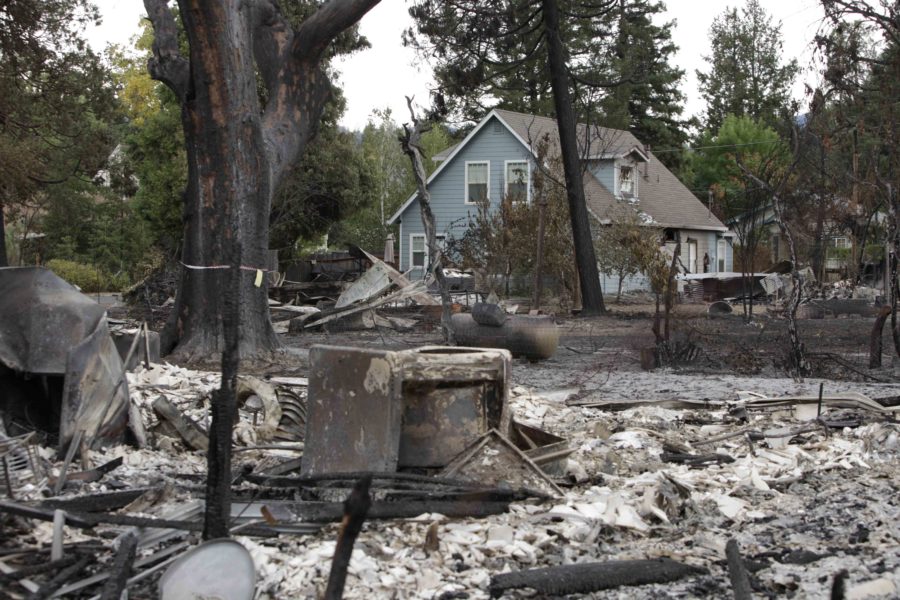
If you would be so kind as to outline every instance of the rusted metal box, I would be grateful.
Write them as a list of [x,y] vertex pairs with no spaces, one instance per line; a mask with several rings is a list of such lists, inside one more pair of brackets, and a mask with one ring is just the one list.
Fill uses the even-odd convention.
[[399,467],[443,467],[475,440],[491,429],[507,432],[511,422],[507,408],[511,354],[505,350],[456,347],[425,347],[404,352],[402,360],[403,367],[402,384],[403,418],[399,450]]
[[507,408],[511,354],[504,350],[466,348],[430,347],[394,352],[345,347],[313,346],[310,351],[309,399],[303,465],[301,471],[304,475],[367,471],[394,471],[399,467],[442,467],[474,441],[491,429],[507,432],[511,426]]
[[310,370],[305,445],[301,471],[303,475],[358,472],[392,472],[396,470],[402,414],[401,393],[401,365],[397,352],[345,347],[313,346],[310,350]]

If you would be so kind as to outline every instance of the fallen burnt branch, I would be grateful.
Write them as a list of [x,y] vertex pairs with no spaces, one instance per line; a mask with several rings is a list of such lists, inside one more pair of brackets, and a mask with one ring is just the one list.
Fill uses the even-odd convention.
[[667,558],[645,560],[628,560],[568,565],[506,573],[492,576],[490,586],[491,597],[500,597],[507,589],[530,588],[541,594],[560,595],[591,592],[619,587],[672,582],[688,576],[706,574],[706,569],[680,563]]
[[731,582],[735,600],[750,600],[752,597],[752,591],[747,571],[736,540],[730,539],[726,545],[726,553],[729,577]]
[[155,488],[144,487],[112,492],[97,493],[62,499],[58,498],[48,499],[41,503],[41,507],[79,512],[103,512],[117,510],[126,506],[141,497],[148,491]]
[[662,452],[659,459],[665,462],[679,464],[685,464],[691,467],[700,467],[707,466],[711,464],[726,464],[735,462],[735,459],[729,455],[716,453],[700,455],[672,452]]
[[[368,512],[367,519],[374,520],[411,518],[426,513],[439,513],[449,518],[480,517],[505,513],[512,501],[485,501],[473,499],[451,501],[437,500],[407,500],[374,502]],[[344,518],[344,503],[334,502],[278,502],[276,503],[265,503],[266,506],[283,510],[291,514],[296,521],[308,524],[338,522]],[[235,506],[240,507],[242,503],[236,502]]]
[[67,582],[73,578],[86,568],[93,558],[89,556],[84,556],[74,564],[60,571],[48,582],[42,586],[35,592],[28,596],[28,600],[42,600],[49,598]]

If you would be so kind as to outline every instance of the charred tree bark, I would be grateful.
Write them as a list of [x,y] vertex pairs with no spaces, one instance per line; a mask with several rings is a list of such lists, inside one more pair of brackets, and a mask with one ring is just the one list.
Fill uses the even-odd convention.
[[427,178],[421,151],[421,135],[430,129],[430,118],[426,117],[425,121],[420,121],[415,114],[411,98],[407,96],[407,104],[411,113],[412,126],[404,125],[404,133],[400,140],[403,150],[410,158],[417,187],[419,204],[423,225],[425,232],[430,265],[425,267],[433,268],[441,296],[442,310],[441,325],[444,342],[450,345],[455,344],[451,316],[451,300],[446,279],[443,268],[443,250],[437,247],[436,222],[430,203],[430,194],[426,182]]
[[[360,18],[380,0],[330,0],[294,30],[274,2],[267,0],[225,0],[213,3],[179,0],[178,6],[190,48],[189,57],[181,56],[173,14],[164,0],[144,0],[155,34],[153,57],[148,65],[152,77],[168,85],[180,100],[188,161],[188,181],[184,196],[184,234],[181,272],[175,308],[164,335],[164,345],[182,360],[209,360],[223,352],[226,343],[223,328],[224,295],[229,286],[238,285],[243,300],[239,309],[240,353],[243,358],[265,357],[280,346],[269,318],[265,272],[268,262],[269,215],[272,197],[289,166],[300,156],[314,133],[330,90],[329,79],[320,65],[322,54],[333,38]],[[233,283],[229,258],[236,243],[241,245],[243,258],[237,283]],[[257,89],[257,74],[262,80],[268,100],[263,110]]]
[[588,316],[606,313],[586,204],[578,147],[575,115],[569,87],[570,83],[559,28],[559,8],[556,0],[542,0],[542,10],[548,53],[548,65],[553,93],[567,193],[575,254],[582,299],[582,315]]

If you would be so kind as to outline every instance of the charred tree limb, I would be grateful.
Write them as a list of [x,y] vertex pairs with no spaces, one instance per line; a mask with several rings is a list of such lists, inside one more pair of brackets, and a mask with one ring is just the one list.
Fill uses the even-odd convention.
[[144,5],[154,29],[154,40],[152,48],[153,56],[148,63],[148,70],[152,77],[162,82],[176,94],[180,102],[184,102],[188,93],[190,82],[190,67],[189,62],[180,52],[174,15],[165,0],[144,0]]
[[317,61],[329,43],[341,32],[354,24],[381,0],[331,0],[320,8],[299,27],[295,36],[292,51],[294,57],[305,60],[313,59]]
[[654,583],[668,583],[688,576],[706,574],[706,569],[683,564],[667,558],[659,558],[650,560],[627,560],[568,565],[500,574],[491,578],[490,589],[491,597],[500,597],[507,589],[530,588],[542,595],[560,596],[569,594],[586,593],[625,586],[633,586]]
[[406,98],[412,121],[411,126],[404,123],[404,133],[401,137],[400,142],[404,152],[410,157],[418,192],[419,205],[429,253],[429,261],[433,268],[440,292],[442,304],[441,328],[445,342],[451,345],[455,343],[451,319],[451,299],[443,267],[443,252],[437,245],[436,222],[430,203],[430,193],[427,187],[427,177],[422,156],[421,143],[421,135],[431,129],[431,122],[436,115],[427,115],[424,121],[419,119],[414,110],[411,96]]

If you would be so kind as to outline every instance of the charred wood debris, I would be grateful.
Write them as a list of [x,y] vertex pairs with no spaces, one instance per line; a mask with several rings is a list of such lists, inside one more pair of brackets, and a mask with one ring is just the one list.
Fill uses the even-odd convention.
[[[201,542],[211,399],[221,384],[221,374],[169,365],[159,359],[159,338],[146,326],[119,322],[89,309],[81,340],[61,336],[57,371],[25,370],[0,343],[0,417],[0,598],[275,598],[408,597],[439,598],[538,597],[607,593],[638,597],[896,597],[900,592],[898,478],[900,386],[789,387],[774,379],[750,392],[719,385],[696,397],[634,397],[624,377],[616,398],[572,389],[543,392],[513,382],[513,356],[534,361],[554,356],[560,337],[551,317],[512,315],[494,305],[478,305],[453,317],[467,347],[424,347],[398,351],[336,346],[312,346],[307,377],[240,375],[236,391],[238,410],[232,442],[231,538]],[[436,304],[425,283],[412,281],[379,258],[364,253],[364,270],[350,283],[273,281],[272,315],[282,329],[388,327],[402,332],[420,326],[421,318],[374,310],[402,303],[421,307],[421,316]],[[148,289],[134,291],[152,313],[166,303]],[[28,404],[37,380],[44,395],[32,408]],[[53,418],[36,418],[35,409],[53,413]],[[0,318],[0,333],[13,332]]]

